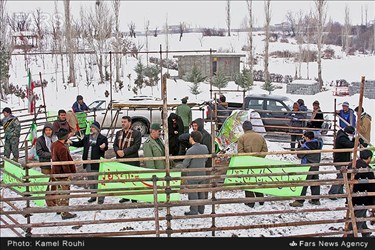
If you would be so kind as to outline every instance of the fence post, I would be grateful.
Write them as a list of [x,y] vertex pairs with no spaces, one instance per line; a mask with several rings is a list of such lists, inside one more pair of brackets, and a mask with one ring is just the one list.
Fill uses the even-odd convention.
[[[25,164],[23,167],[25,171],[25,177],[29,177],[29,167],[25,165],[28,163],[28,142],[26,137],[25,144]],[[32,228],[31,227],[27,227],[26,230],[26,237],[31,237],[32,233],[31,232]],[[24,216],[26,217],[27,223],[29,226],[31,223],[31,214],[25,214]],[[29,209],[30,207],[30,200],[26,200],[26,208]],[[25,178],[27,179],[23,179],[23,183],[30,183],[29,178]],[[26,186],[26,192],[30,192],[30,190],[29,186]],[[28,194],[24,196],[32,196]]]
[[156,175],[154,175],[152,176],[153,186],[153,191],[154,205],[155,223],[156,237],[160,237],[159,214],[158,209],[158,205],[157,188],[157,179],[158,179]]

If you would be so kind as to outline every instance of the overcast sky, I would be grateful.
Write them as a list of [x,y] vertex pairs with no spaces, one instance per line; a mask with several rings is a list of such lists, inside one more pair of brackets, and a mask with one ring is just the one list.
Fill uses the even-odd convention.
[[[152,0],[150,1],[122,1],[120,12],[121,17],[120,24],[123,31],[128,30],[128,25],[132,20],[136,25],[136,30],[143,30],[144,26],[145,20],[149,20],[152,28],[159,27],[159,29],[165,24],[167,17],[169,25],[179,24],[181,21],[189,24],[193,27],[226,27],[226,1],[162,1]],[[328,3],[328,16],[334,20],[343,23],[344,21],[345,6],[348,5],[352,24],[361,24],[361,9],[363,9],[363,18],[365,21],[365,11],[367,7],[367,13],[368,21],[374,20],[375,12],[375,1],[346,1],[330,0]],[[297,12],[301,10],[307,12],[315,7],[313,0],[295,1],[289,1],[273,0],[271,3],[272,15],[271,24],[280,23],[285,20],[286,13],[289,11]],[[47,14],[52,15],[54,11],[54,1],[22,1],[8,0],[7,5],[7,10],[9,13],[20,12],[31,12],[38,8]],[[231,28],[240,28],[246,16],[248,16],[247,9],[247,5],[245,0],[231,0]],[[264,1],[258,0],[253,0],[253,6],[254,10],[255,26],[262,26],[264,22]],[[80,7],[91,8],[95,7],[95,1],[76,1],[72,0],[72,11],[74,18],[78,19]],[[62,0],[58,0],[58,11],[64,15],[63,9]],[[105,1],[111,7],[111,1]]]

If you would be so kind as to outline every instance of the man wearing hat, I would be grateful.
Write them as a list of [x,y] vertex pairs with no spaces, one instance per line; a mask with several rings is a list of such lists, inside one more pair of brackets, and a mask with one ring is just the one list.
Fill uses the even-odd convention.
[[[150,134],[149,136],[144,143],[143,146],[144,157],[156,157],[165,156],[165,147],[163,142],[161,138],[160,137],[161,132],[161,128],[160,124],[154,122],[151,126],[150,130]],[[156,169],[165,169],[165,160],[149,160],[145,161],[145,168]]]
[[[244,131],[244,134],[239,137],[237,144],[237,149],[238,153],[243,153],[264,152],[268,152],[268,149],[266,141],[263,136],[254,131],[253,132],[253,127],[251,122],[247,120],[243,123],[242,127]],[[245,196],[248,197],[264,197],[263,193],[261,193],[250,191],[245,190]],[[254,207],[255,203],[253,202],[251,203],[246,203],[244,204],[250,207]],[[256,157],[260,157],[264,158],[266,156],[264,155],[255,155]],[[261,206],[262,204],[263,206],[264,202],[259,202]]]
[[188,96],[185,97],[181,99],[182,103],[183,104],[178,105],[176,109],[176,114],[181,117],[184,127],[184,133],[188,133],[189,131],[189,126],[192,121],[192,111],[190,107],[190,106],[187,105]]
[[[68,139],[69,134],[69,130],[64,128],[60,128],[56,133],[58,140],[52,144],[51,149],[52,158],[52,162],[67,161],[73,161],[73,160],[68,149],[65,145],[65,143]],[[74,164],[65,164],[63,165],[52,165],[52,169],[51,174],[67,174],[76,173],[76,168]],[[69,198],[57,198],[56,201],[56,206],[69,206]],[[62,219],[68,219],[76,217],[76,215],[68,212],[58,212],[58,214],[61,214]],[[70,185],[64,184],[56,185],[56,189],[65,191],[70,189]],[[67,181],[72,177],[53,177],[53,180],[58,182],[61,181]],[[63,196],[68,194],[64,193]]]
[[[100,124],[95,120],[90,127],[90,134],[84,136],[82,140],[76,141],[72,141],[68,140],[68,144],[69,144],[75,147],[83,147],[83,151],[82,160],[97,160],[105,157],[105,153],[108,149],[108,140],[105,136],[100,133]],[[89,164],[84,164],[83,167],[88,172],[99,172],[99,163],[93,163]],[[88,185],[90,189],[95,190],[98,188],[98,183]],[[104,204],[104,197],[98,197],[98,204]],[[97,197],[91,197],[88,201],[89,203],[97,201]],[[89,176],[88,179],[91,180],[98,180],[98,176]],[[96,194],[96,191],[92,191],[91,194]]]
[[76,99],[76,103],[75,101],[72,107],[73,112],[85,112],[89,111],[89,109],[85,102],[83,100],[83,96],[81,95],[77,95]]
[[354,113],[353,109],[349,108],[349,104],[346,100],[342,105],[342,109],[336,112],[341,118],[339,118],[339,124],[342,129],[349,125],[355,128],[356,126],[356,117]]

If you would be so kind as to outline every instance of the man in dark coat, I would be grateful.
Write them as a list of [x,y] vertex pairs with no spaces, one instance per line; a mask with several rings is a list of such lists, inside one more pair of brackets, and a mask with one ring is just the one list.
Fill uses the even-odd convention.
[[[334,148],[337,149],[350,148],[354,148],[354,134],[355,130],[352,126],[348,126],[343,129],[341,129],[338,131],[334,145]],[[351,159],[351,152],[334,152],[333,155],[333,162],[349,162]],[[343,184],[339,184],[335,185],[332,185],[328,193],[329,194],[343,194]],[[341,179],[343,178],[342,173],[338,173],[337,175],[337,179]],[[340,170],[342,166],[341,165],[339,166],[335,166],[337,170]],[[336,200],[336,198],[331,198],[332,200]]]
[[[115,139],[113,145],[114,150],[117,159],[126,158],[138,158],[139,154],[138,152],[140,148],[142,136],[140,131],[132,128],[132,121],[131,117],[127,116],[122,116],[122,129],[116,132]],[[132,161],[123,163],[135,166],[140,166],[140,161]],[[123,198],[118,202],[123,203],[129,200],[125,198]],[[136,202],[136,200],[133,201]]]
[[[374,173],[370,169],[369,163],[370,163],[373,156],[372,151],[368,150],[364,150],[360,152],[360,158],[356,162],[356,169],[368,169],[368,172],[362,172],[356,173],[354,179],[357,180],[374,180],[375,178]],[[359,192],[363,193],[364,192],[375,192],[375,183],[363,182],[365,183],[360,183],[354,184],[353,189],[353,194]],[[375,196],[364,196],[360,197],[352,197],[352,201],[353,205],[357,205],[359,206],[363,205],[368,206],[375,205]],[[367,209],[360,209],[354,211],[356,218],[366,218]],[[356,223],[358,230],[363,230],[368,228],[365,221],[358,221]],[[362,232],[362,237],[367,237],[371,236],[371,232],[366,233]],[[349,223],[349,230],[352,230],[352,225],[353,224]],[[352,169],[352,164],[350,163],[348,167],[350,169]],[[348,237],[353,237],[353,234],[349,234]],[[350,173],[348,177],[350,180]]]
[[[308,122],[307,126],[311,128],[316,128],[320,130],[322,128],[323,120],[324,119],[323,114],[320,108],[320,104],[319,101],[315,100],[313,103],[313,111],[311,116],[311,120],[312,121]],[[321,120],[322,121],[317,121],[317,120]]]
[[[315,138],[313,131],[308,131],[303,134],[304,143],[296,150],[320,150],[323,146],[323,141],[319,138]],[[301,159],[301,164],[320,163],[321,159],[321,153],[308,153],[304,154],[297,154],[297,157]],[[320,186],[310,186],[312,196],[313,195],[320,195]],[[297,200],[289,204],[290,206],[297,207],[302,207],[305,200]],[[317,174],[312,175],[308,174],[306,180],[306,181],[311,180],[319,180],[319,175]],[[319,199],[313,199],[308,202],[314,205],[320,205]],[[319,166],[311,166],[308,171],[319,171]],[[305,196],[307,191],[308,186],[303,186],[301,196]]]
[[[105,157],[105,153],[108,149],[108,140],[105,136],[100,133],[100,124],[95,120],[90,126],[90,134],[84,136],[82,140],[76,141],[72,141],[68,140],[68,144],[70,144],[75,147],[83,147],[83,151],[82,160],[97,160]],[[89,164],[84,164],[83,167],[88,172],[99,172],[99,163],[93,163]],[[98,188],[98,183],[93,184],[89,184],[89,188],[95,190]],[[98,198],[98,203],[103,205],[104,201],[104,196]],[[98,180],[98,176],[89,176],[87,180]],[[96,197],[91,197],[88,201],[89,203],[97,201]],[[92,191],[91,194],[96,194],[96,191]]]
[[[350,126],[346,126],[344,129],[340,129],[337,134],[334,147],[336,149],[350,148],[354,148],[354,134],[355,132],[354,127]],[[351,160],[351,152],[334,152],[333,155],[333,160],[335,163],[338,162],[350,162]],[[343,194],[343,184],[339,184],[335,185],[332,185],[328,193],[329,194]],[[337,179],[341,179],[343,178],[342,173],[338,173],[337,175]],[[363,140],[364,139],[359,138],[359,143],[363,145],[365,144]],[[340,170],[342,166],[336,166],[336,170]],[[335,198],[331,198],[329,199],[336,200],[336,198]]]
[[174,156],[178,155],[179,153],[179,136],[183,134],[184,132],[184,125],[182,120],[181,117],[174,113],[171,113],[168,118],[168,126],[169,144],[170,154]]
[[88,112],[89,110],[88,106],[86,104],[83,100],[83,96],[82,95],[78,95],[76,99],[76,103],[75,101],[72,107],[73,112]]
[[[36,153],[39,159],[39,162],[51,162],[52,157],[51,150],[52,143],[53,143],[57,140],[57,136],[53,133],[52,124],[48,122],[46,122],[42,131],[42,135],[37,139],[36,144]],[[47,175],[51,174],[51,166],[41,166],[40,168],[42,173]],[[51,199],[46,199],[46,202],[47,206],[55,206],[55,201]],[[52,186],[48,185],[46,191],[55,190],[56,186]],[[45,194],[46,198],[53,196],[50,194]]]
[[[69,151],[65,144],[67,140],[69,135],[69,131],[65,128],[61,128],[57,133],[58,140],[52,144],[51,148],[52,158],[52,162],[67,161],[73,161]],[[52,174],[65,174],[76,173],[76,168],[74,164],[66,164],[62,165],[52,165]],[[56,200],[56,206],[69,206],[69,198],[60,198]],[[77,215],[68,212],[61,212],[61,216],[63,220],[73,218]],[[56,190],[70,191],[70,185],[64,184],[60,184],[56,186]],[[54,181],[69,181],[70,177],[54,177]],[[63,195],[68,195],[64,193]]]
[[293,105],[293,109],[291,113],[287,115],[289,119],[290,117],[290,127],[289,131],[291,134],[291,141],[290,145],[292,150],[296,149],[295,148],[296,143],[302,138],[302,127],[304,127],[304,123],[303,118],[304,120],[305,116],[303,113],[300,113],[300,107],[297,101]]

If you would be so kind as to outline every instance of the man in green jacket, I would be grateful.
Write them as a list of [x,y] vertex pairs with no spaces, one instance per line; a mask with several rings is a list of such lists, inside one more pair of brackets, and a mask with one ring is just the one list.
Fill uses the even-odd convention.
[[0,126],[3,126],[4,132],[5,143],[4,146],[4,156],[9,159],[12,152],[14,158],[13,159],[14,161],[18,161],[19,157],[19,147],[18,149],[21,129],[21,126],[19,121],[17,117],[13,115],[11,110],[9,107],[5,107],[2,111],[2,113],[4,117],[0,122]]
[[176,107],[176,114],[181,117],[184,127],[184,133],[188,133],[189,131],[189,126],[192,121],[192,112],[191,108],[187,104],[188,97],[187,96],[181,99],[182,102],[183,103]]
[[[150,130],[150,134],[149,136],[144,143],[143,148],[144,153],[144,157],[156,157],[165,156],[165,147],[163,142],[160,137],[161,130],[161,126],[157,123],[153,123],[151,126]],[[145,161],[145,168],[156,169],[165,169],[165,160],[149,160]]]

